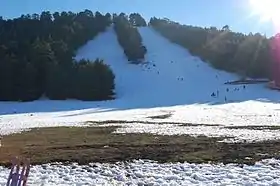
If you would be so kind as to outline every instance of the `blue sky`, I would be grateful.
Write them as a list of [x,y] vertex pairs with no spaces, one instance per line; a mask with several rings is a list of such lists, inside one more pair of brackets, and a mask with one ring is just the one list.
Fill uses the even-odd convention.
[[99,11],[103,13],[108,12],[112,13],[113,12],[118,13],[123,12],[127,13],[138,12],[148,19],[153,16],[160,17],[166,17],[170,19],[181,23],[206,27],[213,26],[220,28],[227,24],[232,30],[246,33],[253,32],[260,32],[269,36],[274,33],[272,24],[268,23],[260,23],[259,18],[249,16],[252,11],[247,0],[3,0],[0,5],[0,15],[6,18],[12,18],[20,16],[21,14],[34,13],[40,13],[41,11],[48,10],[52,12],[59,11],[72,11],[77,12],[85,9],[89,9],[93,11]]

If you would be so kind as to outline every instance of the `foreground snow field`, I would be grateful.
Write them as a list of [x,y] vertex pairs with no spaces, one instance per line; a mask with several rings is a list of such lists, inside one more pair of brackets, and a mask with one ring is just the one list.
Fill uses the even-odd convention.
[[[32,167],[30,176],[28,181],[28,185],[54,186],[87,185],[106,185],[110,186],[115,185],[152,185],[157,186],[174,185],[185,185],[189,186],[196,185],[223,185],[225,186],[238,185],[259,186],[257,185],[267,186],[271,185],[276,186],[280,185],[280,161],[272,159],[259,162],[252,166],[245,165],[242,167],[232,164],[223,165],[199,164],[178,163],[174,164],[160,164],[150,161],[144,161],[140,160],[129,163],[103,164],[94,163],[87,166],[79,166],[75,164],[64,166],[60,164],[52,165],[49,164],[45,165]],[[9,170],[0,167],[0,185],[5,185]]]
[[[116,103],[122,103],[121,101],[102,103],[71,101],[37,101],[28,103],[1,103],[0,111],[2,115],[0,117],[0,134],[7,134],[21,131],[29,128],[40,127],[71,126],[86,126],[86,121],[104,121],[109,120],[136,121],[133,123],[125,123],[103,124],[103,126],[116,125],[124,127],[119,129],[115,132],[127,132],[131,133],[140,132],[146,132],[169,135],[184,134],[214,136],[225,136],[234,137],[233,141],[258,141],[265,140],[280,139],[280,131],[273,128],[269,129],[258,130],[242,128],[227,128],[234,126],[256,126],[254,125],[263,126],[279,125],[280,121],[279,113],[280,109],[279,104],[254,101],[250,101],[239,103],[231,103],[220,105],[197,104],[180,106],[139,109],[121,109],[113,107],[109,107],[110,104]],[[148,117],[165,115],[170,113],[170,117],[166,119],[152,119]],[[186,126],[180,125],[180,123],[201,124],[206,125]],[[19,114],[5,113],[11,111],[16,108],[18,112],[27,112]],[[64,109],[70,111],[55,111]],[[144,121],[154,122],[149,124]],[[160,123],[165,121],[165,125]],[[174,122],[179,122],[179,124],[174,124]],[[35,109],[39,110],[36,113]]]

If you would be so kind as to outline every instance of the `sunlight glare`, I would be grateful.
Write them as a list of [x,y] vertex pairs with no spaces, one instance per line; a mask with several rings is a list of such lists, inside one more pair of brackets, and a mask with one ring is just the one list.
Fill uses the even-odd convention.
[[271,21],[274,23],[275,23],[279,22],[280,16],[280,10],[279,12],[280,6],[280,0],[250,0],[250,4],[253,10],[253,14],[258,16],[260,17],[260,21],[265,21],[263,22]]

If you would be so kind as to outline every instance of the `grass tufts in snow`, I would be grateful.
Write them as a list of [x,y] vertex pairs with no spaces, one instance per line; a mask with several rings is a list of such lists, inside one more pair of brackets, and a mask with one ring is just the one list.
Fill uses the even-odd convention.
[[[86,124],[92,126],[112,125],[125,124],[132,124],[136,123],[145,124],[153,124],[170,125],[188,126],[223,126],[219,124],[197,124],[193,123],[177,122],[165,122],[161,121],[159,122],[151,121],[131,120],[105,120],[103,121],[87,121]],[[159,119],[161,118],[156,118]],[[167,119],[169,118],[164,118]],[[160,117],[159,115],[158,117]],[[162,117],[161,119],[163,119]]]
[[257,130],[280,130],[280,126],[263,126],[251,125],[249,126],[225,126],[225,128],[232,129],[242,129]]
[[163,114],[154,116],[150,116],[146,118],[155,119],[167,119],[171,117],[173,115],[170,113],[166,113],[168,114]]
[[193,137],[185,135],[177,136],[164,136],[148,134],[119,134],[113,133],[118,127],[89,127],[85,128],[67,127],[59,127],[57,128],[46,128],[34,129],[20,133],[4,136],[2,140],[2,146],[0,149],[0,165],[8,166],[11,156],[16,156],[30,158],[32,164],[41,164],[55,162],[77,162],[81,164],[87,164],[90,162],[107,162],[128,161],[136,159],[145,159],[156,160],[160,162],[183,162],[202,163],[206,162],[241,163],[252,164],[264,158],[278,157],[280,149],[280,141],[256,143],[237,143],[231,144],[218,142],[224,138],[211,138],[203,136]]

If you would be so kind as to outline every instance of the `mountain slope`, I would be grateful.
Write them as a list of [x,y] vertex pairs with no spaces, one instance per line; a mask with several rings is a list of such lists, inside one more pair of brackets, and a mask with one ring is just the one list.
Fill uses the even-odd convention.
[[106,32],[101,34],[93,40],[88,42],[85,46],[80,49],[77,53],[76,59],[80,59],[84,58],[93,60],[97,58],[103,59],[112,69],[116,77],[115,81],[116,85],[116,90],[117,100],[125,100],[135,102],[141,102],[140,100],[145,95],[150,92],[150,89],[146,89],[155,84],[155,81],[150,82],[150,79],[155,76],[144,69],[146,68],[142,65],[130,64],[124,54],[122,49],[119,44],[115,32],[111,26]]
[[[279,112],[280,106],[274,102],[279,100],[279,92],[267,89],[262,85],[246,85],[245,89],[240,85],[224,85],[228,81],[237,80],[235,75],[213,69],[206,63],[191,55],[184,49],[177,45],[173,44],[149,27],[142,27],[139,31],[143,39],[143,43],[147,48],[146,59],[147,63],[138,65],[129,64],[118,43],[113,29],[109,28],[106,32],[99,35],[93,40],[89,42],[77,52],[77,59],[86,58],[92,59],[101,58],[110,65],[116,76],[116,100],[100,102],[86,102],[74,100],[62,101],[55,101],[43,100],[25,103],[0,103],[0,134],[20,131],[27,128],[53,126],[83,126],[88,121],[111,120],[166,122],[180,122],[198,124],[221,124],[221,126],[233,125],[279,125],[280,121]],[[222,135],[237,135],[253,139],[252,134],[257,138],[275,138],[275,131],[262,131],[244,130],[238,129],[234,131],[220,127],[209,126],[187,127],[183,130],[172,125],[126,124],[133,127],[123,130],[131,132],[150,132],[176,134]],[[170,114],[169,119],[159,119],[155,121],[151,116],[165,115]],[[212,97],[211,93],[219,91],[219,96]],[[255,101],[258,99],[265,99],[265,101]]]
[[148,53],[145,58],[156,65],[152,71],[158,71],[158,81],[161,85],[159,93],[164,99],[168,99],[170,104],[172,101],[177,104],[184,104],[206,102],[213,101],[210,95],[218,90],[222,93],[224,87],[223,83],[227,81],[237,78],[233,75],[216,70],[210,67],[205,63],[195,57],[190,55],[186,50],[179,46],[171,43],[149,27],[144,27],[139,29],[145,45],[147,47]]
[[[99,57],[105,60],[112,68],[116,76],[116,91],[118,101],[123,100],[132,107],[144,107],[165,106],[200,103],[222,103],[229,101],[244,101],[254,99],[262,99],[275,100],[277,97],[277,92],[268,90],[262,85],[247,85],[245,89],[241,86],[224,85],[225,82],[236,80],[238,77],[232,74],[214,69],[200,59],[190,55],[186,50],[179,46],[170,42],[155,31],[149,27],[141,27],[139,31],[143,39],[143,43],[147,48],[146,63],[138,65],[129,64],[125,57],[122,50],[119,45],[113,29],[109,28],[107,32],[99,35],[96,39],[89,42],[77,52],[77,59],[86,58],[94,60]],[[213,92],[216,96],[210,96]]]

